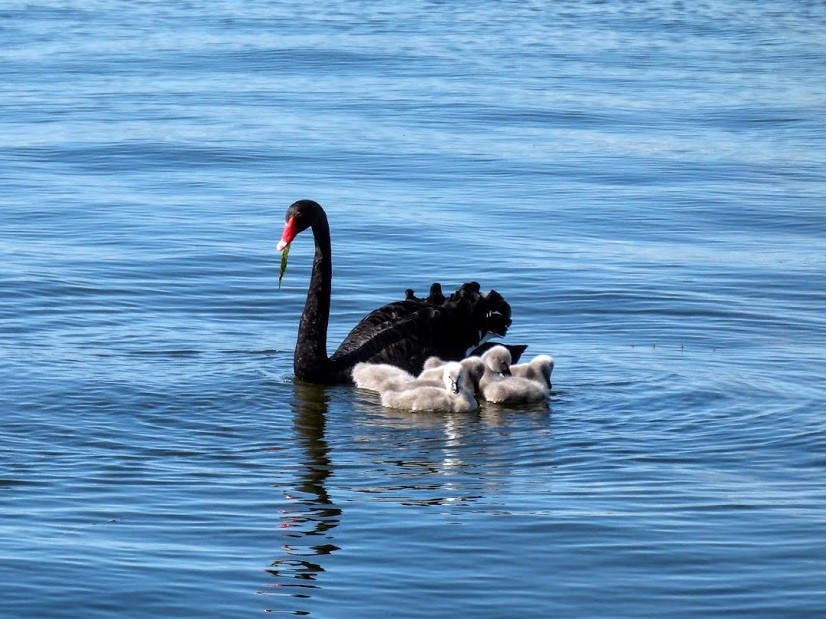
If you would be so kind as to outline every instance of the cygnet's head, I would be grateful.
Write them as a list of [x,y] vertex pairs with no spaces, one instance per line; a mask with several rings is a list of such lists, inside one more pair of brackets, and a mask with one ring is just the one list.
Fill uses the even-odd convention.
[[551,376],[555,363],[553,358],[548,355],[539,355],[534,359],[533,363],[537,365],[549,388],[552,387]]
[[459,393],[462,381],[464,377],[465,371],[462,365],[457,362],[450,362],[445,365],[443,378],[446,389],[454,394]]
[[510,366],[512,362],[512,357],[508,349],[503,346],[494,346],[484,353],[482,356],[485,365],[491,372],[505,376],[511,375]]
[[484,363],[480,357],[468,357],[461,361],[461,365],[465,368],[466,375],[470,380],[474,389],[477,388],[480,381],[484,373],[485,369]]
[[426,359],[423,365],[423,369],[431,369],[436,368],[444,364],[443,360],[437,356],[431,356]]

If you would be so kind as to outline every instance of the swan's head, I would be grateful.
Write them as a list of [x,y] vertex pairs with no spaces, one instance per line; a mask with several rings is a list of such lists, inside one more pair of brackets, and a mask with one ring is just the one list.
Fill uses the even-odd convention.
[[449,362],[444,367],[444,373],[443,377],[445,386],[450,392],[455,394],[459,393],[462,381],[463,381],[465,371],[463,366],[457,362]]
[[512,356],[506,347],[502,346],[494,346],[487,351],[482,355],[482,359],[486,367],[492,372],[504,376],[508,376],[511,374],[510,367],[512,360]]
[[301,232],[312,226],[323,211],[322,207],[316,202],[311,200],[300,200],[293,203],[287,210],[285,216],[285,224],[280,241],[277,246],[277,251],[282,251],[287,248],[296,236]]

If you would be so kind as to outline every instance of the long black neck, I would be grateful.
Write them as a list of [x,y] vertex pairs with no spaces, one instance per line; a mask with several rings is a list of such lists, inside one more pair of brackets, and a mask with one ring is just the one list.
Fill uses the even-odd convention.
[[299,326],[294,361],[294,369],[296,377],[309,382],[330,382],[330,362],[327,353],[326,343],[330,309],[332,270],[331,245],[329,227],[326,215],[322,210],[312,226],[315,248],[314,258],[307,298]]

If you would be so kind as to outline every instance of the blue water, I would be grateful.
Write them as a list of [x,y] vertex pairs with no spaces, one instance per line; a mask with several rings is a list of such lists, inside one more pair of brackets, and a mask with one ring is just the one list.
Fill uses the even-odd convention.
[[[230,617],[304,615],[322,618],[503,617],[823,617],[826,612],[826,7],[820,2],[464,2],[123,2],[5,0],[0,18],[0,617]],[[280,291],[276,247],[287,205],[305,196],[323,203],[331,221],[335,266],[330,348],[370,309],[439,280],[449,289],[472,278],[503,293],[514,308],[510,340],[555,357],[554,392],[548,404],[512,410],[487,406],[473,415],[415,415],[382,409],[374,397],[346,387],[317,388],[292,382],[292,354],[313,252],[308,234],[297,238]]]

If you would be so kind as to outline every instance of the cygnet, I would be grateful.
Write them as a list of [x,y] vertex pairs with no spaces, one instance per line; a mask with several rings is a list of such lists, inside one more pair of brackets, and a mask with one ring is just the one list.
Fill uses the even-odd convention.
[[400,390],[392,390],[384,391],[381,396],[382,405],[386,407],[418,411],[470,412],[476,410],[478,406],[477,402],[472,392],[464,386],[465,378],[465,370],[459,362],[451,362],[442,366],[443,387],[428,384],[420,385]]
[[482,397],[489,402],[503,404],[517,404],[539,402],[546,399],[549,394],[549,388],[543,383],[525,378],[513,376],[509,376],[501,380],[489,382],[482,391]]
[[480,382],[480,390],[483,398],[488,401],[496,403],[511,404],[538,402],[548,397],[550,389],[546,383],[512,375],[511,356],[509,351],[503,346],[494,346],[482,355],[485,367],[485,371]]
[[494,382],[498,382],[511,375],[510,369],[512,357],[508,349],[501,345],[497,345],[487,350],[481,357],[483,364],[483,374],[480,379],[479,384],[480,390],[484,391],[485,387]]
[[[463,385],[469,390],[475,393],[478,388],[481,378],[484,372],[484,364],[481,357],[472,356],[464,359],[460,362],[465,371]],[[419,380],[441,380],[445,362],[437,357],[430,357],[425,361],[423,370],[419,375]]]
[[553,358],[547,355],[538,355],[528,363],[519,364],[510,366],[510,371],[513,376],[525,378],[539,382],[547,386],[549,389],[552,388],[551,376],[554,366],[554,362]]
[[398,367],[389,364],[360,362],[355,365],[352,370],[352,377],[355,384],[358,388],[379,392],[386,390],[390,386],[409,382],[415,379],[413,375]]

